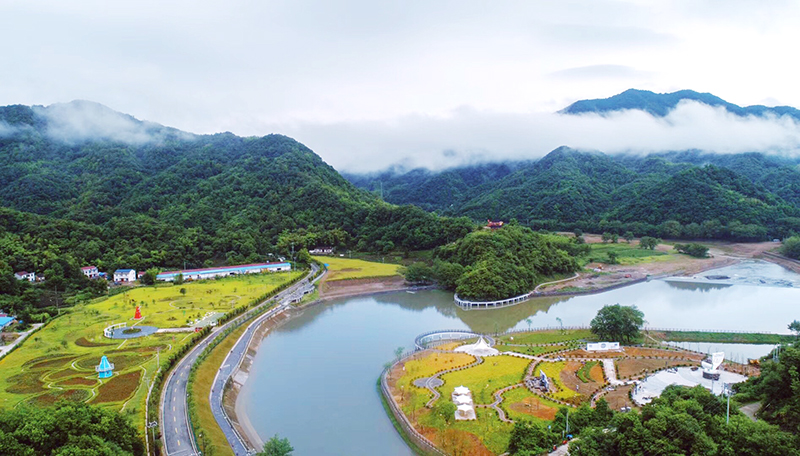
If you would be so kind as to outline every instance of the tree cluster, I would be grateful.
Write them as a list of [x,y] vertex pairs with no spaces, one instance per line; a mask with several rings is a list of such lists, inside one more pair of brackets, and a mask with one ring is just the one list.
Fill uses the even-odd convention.
[[540,278],[577,270],[578,266],[575,255],[586,250],[586,246],[577,244],[574,238],[536,232],[515,223],[509,223],[501,229],[493,230],[480,229],[436,250],[433,274],[441,285],[454,290],[461,298],[485,301],[508,298],[531,292]]
[[114,411],[86,404],[61,401],[51,408],[37,408],[24,406],[12,409],[0,410],[0,454],[24,456],[53,455],[103,455],[138,456],[144,454],[144,445],[135,428],[126,416]]
[[688,244],[675,244],[674,249],[679,252],[685,254],[698,258],[705,258],[708,256],[708,252],[709,248],[701,244],[695,243]]
[[607,305],[599,310],[595,318],[591,321],[590,326],[591,332],[596,335],[599,339],[606,341],[615,341],[623,343],[627,343],[636,340],[639,336],[640,330],[644,323],[644,314],[635,306],[621,306],[619,303],[614,305]]

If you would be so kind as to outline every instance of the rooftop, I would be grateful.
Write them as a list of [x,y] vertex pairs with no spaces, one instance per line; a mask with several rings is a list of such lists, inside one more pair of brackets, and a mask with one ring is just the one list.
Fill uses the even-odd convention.
[[289,263],[281,262],[272,262],[270,263],[260,263],[240,265],[206,268],[182,270],[167,271],[157,274],[160,276],[165,275],[182,274],[205,273],[221,271],[243,269],[249,269],[261,267],[283,265],[289,265]]

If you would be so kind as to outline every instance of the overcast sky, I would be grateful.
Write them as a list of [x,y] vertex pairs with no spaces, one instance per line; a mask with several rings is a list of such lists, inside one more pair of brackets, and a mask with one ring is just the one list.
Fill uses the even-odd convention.
[[735,104],[800,105],[796,50],[800,37],[800,3],[779,1],[469,1],[244,1],[62,1],[0,0],[0,42],[4,43],[0,68],[0,104],[49,104],[79,99],[92,100],[137,117],[196,133],[228,131],[241,135],[287,134],[308,145],[339,170],[372,171],[394,163],[438,167],[478,160],[538,157],[560,145],[614,151],[700,147],[721,152],[739,152],[750,149],[794,153],[798,148],[798,127],[794,122],[734,119],[722,112],[690,105],[661,120],[631,112],[608,119],[566,118],[552,113],[579,99],[608,97],[631,87],[665,93],[682,89],[710,92]]

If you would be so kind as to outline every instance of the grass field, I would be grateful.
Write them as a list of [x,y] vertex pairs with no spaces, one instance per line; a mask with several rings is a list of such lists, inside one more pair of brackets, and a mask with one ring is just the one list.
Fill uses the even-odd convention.
[[330,281],[365,278],[386,277],[394,276],[399,274],[400,265],[396,264],[371,262],[362,260],[336,257],[321,256],[323,257],[312,257],[319,262],[327,265],[329,271],[327,280]]
[[646,249],[642,249],[637,246],[630,245],[626,243],[619,243],[615,244],[611,243],[606,244],[598,243],[589,244],[591,250],[587,258],[591,262],[592,260],[603,263],[608,261],[608,253],[612,252],[616,253],[619,264],[626,265],[631,265],[656,261],[666,261],[677,254],[670,254],[658,251]]
[[[162,333],[126,341],[105,339],[102,334],[107,325],[123,322],[162,327],[184,327],[188,316],[212,310],[223,312],[234,306],[245,305],[303,272],[286,273],[240,276],[211,281],[191,282],[179,286],[165,285],[136,288],[114,296],[75,306],[33,334],[16,350],[0,361],[0,408],[13,407],[22,402],[49,403],[53,397],[61,396],[75,400],[84,400],[128,413],[135,417],[135,423],[141,430],[144,416],[144,404],[147,392],[144,380],[151,381],[157,368],[157,353],[162,361],[173,351],[187,343],[192,333]],[[97,376],[94,370],[102,355],[107,355],[115,370],[112,378],[91,383]],[[132,319],[136,304],[141,306],[144,319],[137,323]],[[61,390],[65,384],[70,386],[68,390]],[[185,294],[179,292],[182,287],[186,290]]]
[[539,331],[527,333],[520,333],[502,336],[497,339],[501,342],[508,344],[513,344],[532,345],[557,343],[579,339],[591,339],[595,336],[587,329],[582,329],[578,330],[553,330]]
[[792,343],[798,340],[797,336],[790,335],[747,333],[702,332],[696,331],[668,331],[666,332],[651,332],[650,335],[659,340],[679,342],[705,342],[728,343],[765,344]]
[[449,400],[454,388],[462,385],[468,387],[472,393],[474,403],[479,404],[489,404],[493,402],[493,392],[504,387],[522,382],[527,367],[531,362],[526,359],[502,355],[498,356],[485,358],[483,364],[467,369],[442,375],[441,378],[446,382],[439,389],[443,397]]
[[199,423],[193,423],[198,431],[202,430],[205,434],[205,439],[206,450],[203,454],[212,454],[216,456],[233,456],[233,452],[224,434],[218,425],[212,413],[209,401],[209,394],[216,374],[228,353],[247,328],[249,324],[244,324],[225,337],[198,366],[191,387],[191,391]]

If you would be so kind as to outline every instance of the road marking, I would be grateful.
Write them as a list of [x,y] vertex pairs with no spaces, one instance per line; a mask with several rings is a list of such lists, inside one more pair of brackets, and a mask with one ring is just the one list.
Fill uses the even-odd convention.
[[175,433],[178,434],[178,431],[176,427],[175,429]]
[[180,446],[181,444],[180,445],[180,441],[178,438],[177,443],[177,445]]
[[173,413],[174,412],[176,408],[174,405],[172,409],[173,409]]
[[174,422],[176,422],[176,418],[174,415],[173,418]]

